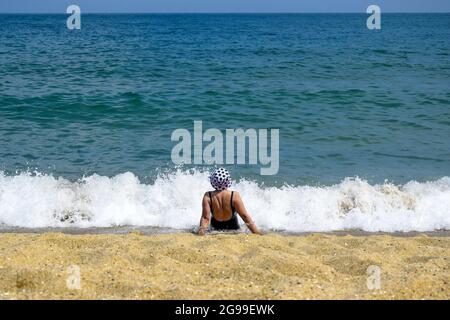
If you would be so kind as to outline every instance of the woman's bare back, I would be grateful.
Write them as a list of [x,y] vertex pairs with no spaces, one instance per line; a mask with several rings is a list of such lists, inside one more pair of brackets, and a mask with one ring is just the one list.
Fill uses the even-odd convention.
[[232,192],[228,190],[222,191],[212,191],[207,194],[211,194],[212,199],[210,199],[211,203],[211,211],[214,212],[214,218],[218,221],[225,221],[230,220],[233,216],[234,212],[232,207],[231,198]]

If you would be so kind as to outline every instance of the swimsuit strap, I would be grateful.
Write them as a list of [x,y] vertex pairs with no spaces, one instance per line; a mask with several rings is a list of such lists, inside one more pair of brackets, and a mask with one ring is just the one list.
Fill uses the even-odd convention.
[[208,192],[210,199],[211,205],[210,203],[211,214],[214,215],[213,208],[212,197],[211,192]]
[[235,209],[233,205],[233,199],[234,191],[232,191],[231,194],[230,205],[231,203],[232,214],[236,213],[235,212]]

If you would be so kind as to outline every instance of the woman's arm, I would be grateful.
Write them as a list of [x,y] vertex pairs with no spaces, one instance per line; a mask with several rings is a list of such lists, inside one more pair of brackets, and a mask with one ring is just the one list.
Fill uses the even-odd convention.
[[205,194],[202,201],[202,214],[200,222],[200,226],[198,232],[199,235],[204,235],[206,230],[208,227],[210,223],[211,215],[211,210],[209,200],[209,195],[208,197],[206,193]]
[[247,211],[241,198],[239,193],[235,191],[234,194],[233,200],[233,204],[236,210],[245,223],[252,233],[260,235],[262,235],[262,233],[261,233],[252,219],[250,215]]

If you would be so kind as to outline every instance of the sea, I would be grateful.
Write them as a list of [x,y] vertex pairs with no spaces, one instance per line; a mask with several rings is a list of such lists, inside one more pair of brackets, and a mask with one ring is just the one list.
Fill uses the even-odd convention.
[[[211,188],[208,179],[209,172],[219,166],[227,167],[233,178],[232,189],[240,192],[247,208],[259,227],[272,232],[321,232],[351,230],[370,232],[422,232],[450,230],[450,14],[382,14],[380,30],[369,30],[366,24],[367,14],[81,14],[81,29],[68,30],[66,14],[0,14],[0,230],[34,230],[41,229],[82,230],[140,228],[165,232],[194,230],[200,220],[202,195]],[[177,128],[193,132],[195,121],[202,121],[203,130],[215,129],[225,133],[227,129],[279,130],[279,169],[273,175],[262,175],[260,163],[173,163],[172,151],[177,142],[171,138]]]

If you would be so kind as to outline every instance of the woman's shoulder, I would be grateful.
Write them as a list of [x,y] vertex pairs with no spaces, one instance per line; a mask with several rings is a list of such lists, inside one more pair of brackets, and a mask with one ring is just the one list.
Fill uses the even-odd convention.
[[204,197],[209,197],[211,195],[216,195],[216,193],[219,197],[222,194],[230,194],[239,195],[239,192],[236,190],[232,190],[226,189],[228,190],[219,191],[215,190],[207,191],[204,193]]
[[214,195],[218,192],[215,190],[210,190],[212,191],[207,191],[204,193],[204,197],[209,197]]

